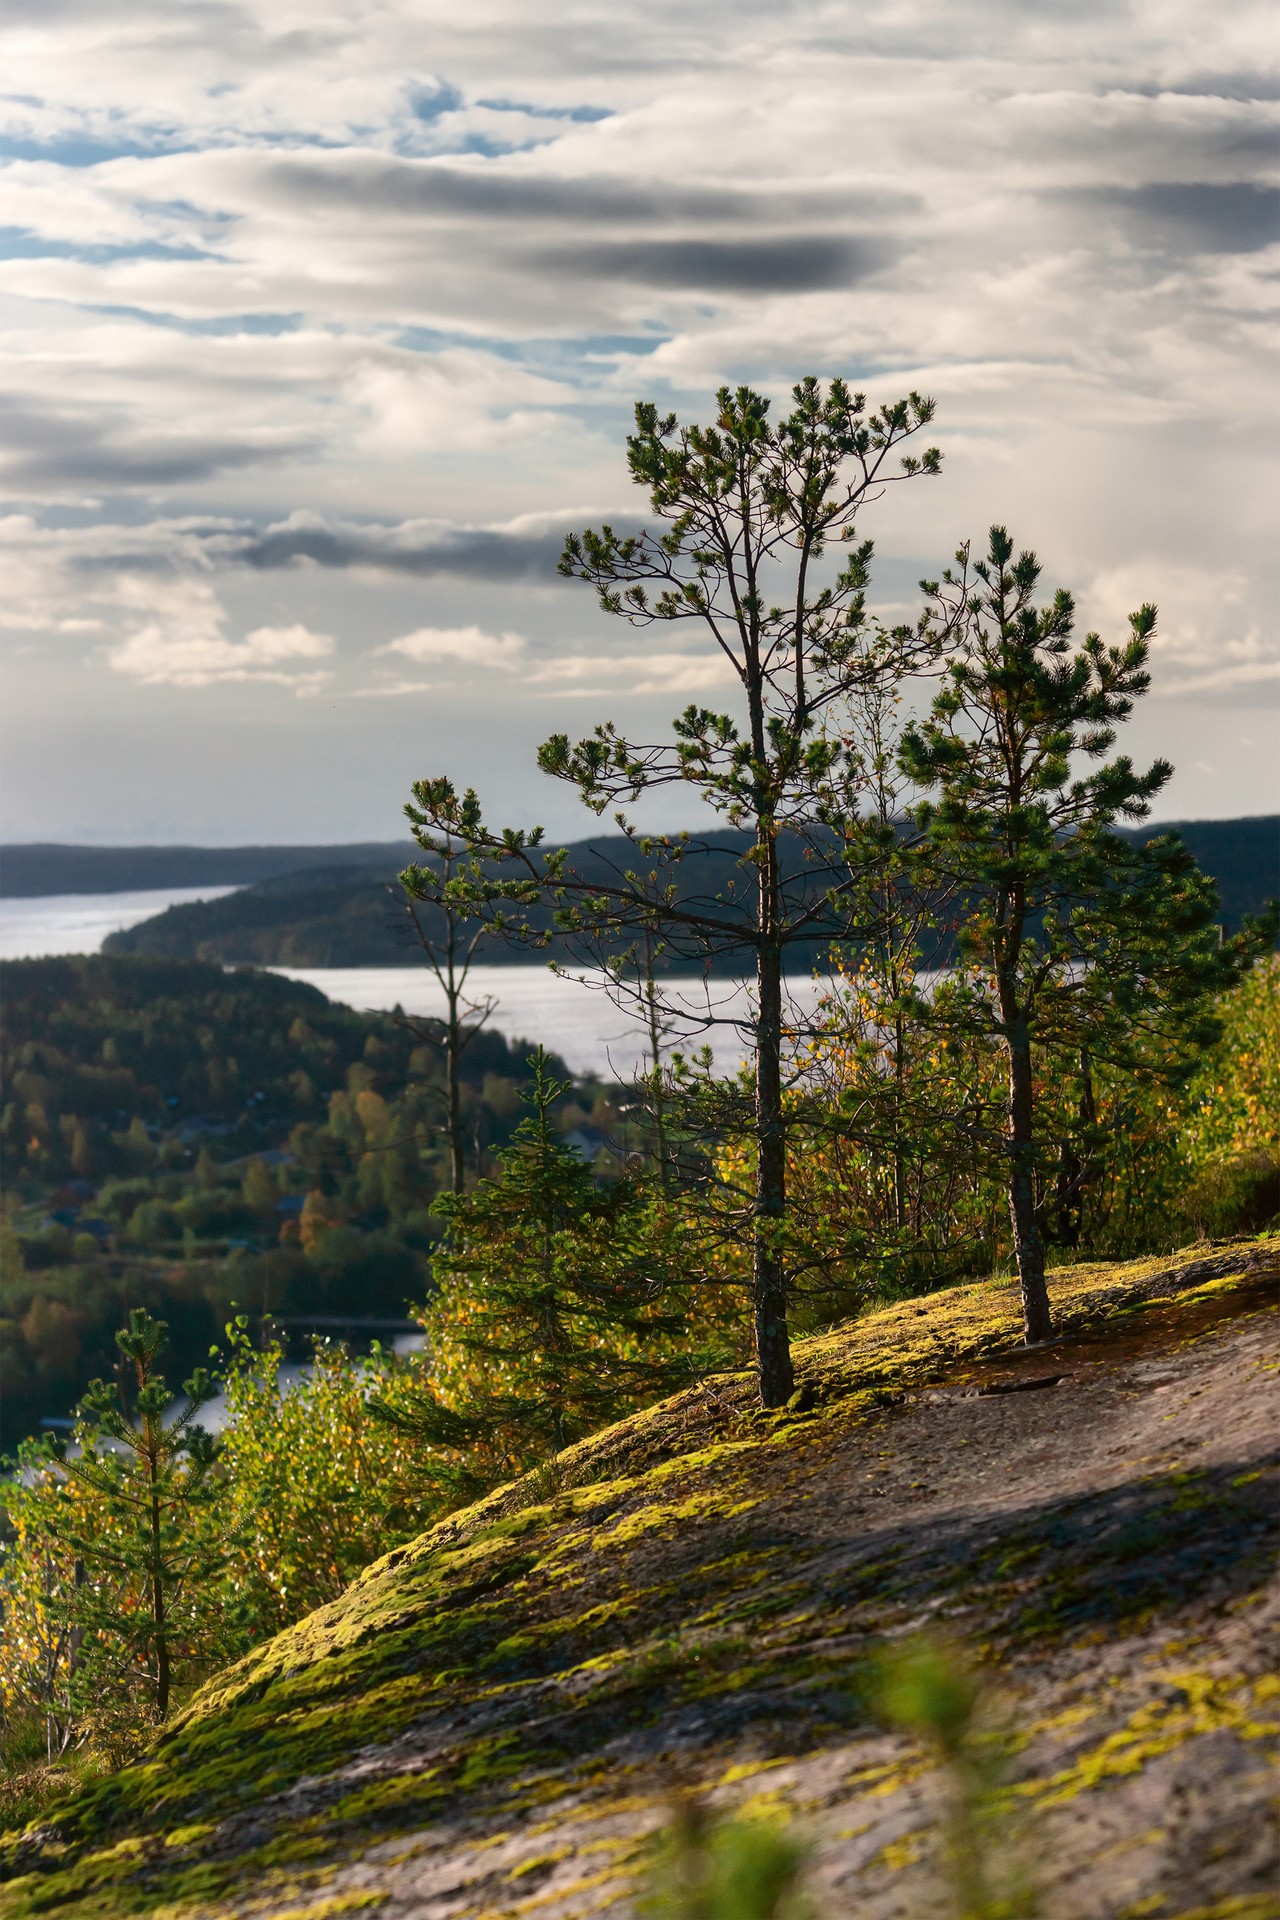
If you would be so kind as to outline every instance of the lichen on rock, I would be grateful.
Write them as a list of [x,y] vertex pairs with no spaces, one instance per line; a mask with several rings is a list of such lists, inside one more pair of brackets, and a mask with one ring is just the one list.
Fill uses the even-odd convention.
[[[691,1389],[565,1452],[549,1498],[546,1475],[500,1489],[369,1567],[342,1596],[209,1682],[135,1765],[82,1791],[42,1834],[8,1838],[7,1914],[321,1917],[375,1906],[399,1914],[579,1916],[628,1912],[650,1835],[676,1787],[736,1808],[765,1793],[813,1838],[815,1899],[835,1888],[865,1916],[934,1911],[937,1778],[917,1747],[876,1718],[870,1668],[884,1642],[939,1622],[969,1645],[1015,1755],[1006,1791],[1011,1832],[1032,1823],[1046,1917],[1248,1912],[1269,1884],[1261,1764],[1280,1718],[1267,1662],[1271,1424],[1267,1395],[1276,1244],[1264,1240],[1140,1262],[1069,1267],[1050,1277],[1062,1338],[1047,1361],[1020,1348],[1015,1290],[993,1281],[899,1304],[797,1345],[804,1404],[761,1418],[745,1376]],[[1052,1372],[1060,1383],[1033,1391],[984,1391]]]

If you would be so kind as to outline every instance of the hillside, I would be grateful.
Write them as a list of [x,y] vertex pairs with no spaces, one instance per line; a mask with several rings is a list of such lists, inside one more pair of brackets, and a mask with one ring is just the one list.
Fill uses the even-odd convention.
[[[223,899],[174,907],[108,939],[104,951],[266,966],[349,966],[402,964],[418,952],[418,943],[391,866],[376,872],[353,866],[282,875]],[[727,831],[681,863],[680,892],[685,900],[754,896],[754,878],[740,863],[749,838],[741,831]],[[571,868],[585,879],[604,881],[637,862],[635,849],[625,838],[615,835],[573,844]],[[489,963],[547,962],[543,951],[482,935],[476,958]],[[426,904],[418,909],[420,924],[435,937],[443,935],[443,916]],[[798,877],[804,864],[798,843],[791,848],[790,870]],[[815,940],[796,952],[802,962],[816,957],[821,943]],[[531,923],[551,927],[552,913],[548,907],[530,915]]]
[[[410,1032],[391,1015],[366,1015],[330,1002],[315,988],[267,974],[169,960],[95,955],[0,962],[0,1155],[6,1204],[0,1248],[0,1448],[10,1448],[44,1418],[66,1418],[90,1380],[116,1363],[115,1331],[132,1306],[146,1306],[170,1325],[172,1366],[180,1376],[205,1358],[235,1303],[296,1321],[309,1314],[374,1316],[399,1321],[428,1291],[428,1255],[440,1228],[427,1209],[446,1179],[444,1066],[428,1025]],[[486,1028],[463,1055],[461,1101],[471,1164],[508,1142],[521,1111],[518,1090],[528,1079],[529,1045]],[[308,1194],[322,1204],[323,1227],[301,1234]]]
[[13,844],[0,849],[0,898],[27,898],[64,894],[96,894],[149,889],[252,885],[282,874],[338,866],[394,873],[415,854],[412,842],[342,843],[334,846],[263,846],[229,847],[171,846],[100,847],[49,843]]
[[1016,1288],[997,1280],[901,1303],[799,1346],[802,1412],[754,1413],[745,1376],[704,1385],[611,1429],[371,1566],[343,1596],[206,1686],[143,1761],[85,1793],[46,1831],[9,1846],[8,1915],[272,1916],[316,1920],[360,1910],[455,1919],[628,1915],[646,1844],[676,1787],[703,1790],[717,1806],[790,1808],[814,1842],[818,1911],[875,1920],[942,1915],[934,1876],[939,1782],[911,1742],[880,1727],[868,1705],[868,1657],[879,1644],[932,1622],[962,1636],[989,1679],[994,1714],[1015,1732],[1002,1823],[1038,1884],[1043,1920],[1263,1920],[1277,1911],[1264,1756],[1275,1743],[1279,1686],[1270,1673],[1268,1571],[1276,1243],[1262,1240],[1050,1276],[1062,1338],[1049,1352],[1017,1351]]
[[[395,861],[367,862],[352,848],[341,862],[275,875],[226,898],[175,907],[107,940],[106,951],[230,963],[299,967],[386,965],[402,963],[416,950],[416,939],[394,886]],[[1272,816],[1225,821],[1181,822],[1139,831],[1143,839],[1156,831],[1177,831],[1221,890],[1224,923],[1230,932],[1280,890],[1280,818]],[[691,858],[681,867],[681,894],[687,899],[711,897],[736,884],[739,898],[751,898],[751,874],[737,866],[748,839],[741,831],[716,835],[719,853]],[[605,874],[611,862],[634,864],[635,850],[618,835],[576,843],[571,851],[573,868],[588,878]],[[484,940],[478,956],[488,962],[542,961],[546,956],[502,941]],[[788,965],[800,971],[819,963],[828,942],[819,938],[792,948]],[[793,878],[803,872],[803,856],[798,840],[783,848]],[[424,925],[438,931],[430,909],[421,909]]]

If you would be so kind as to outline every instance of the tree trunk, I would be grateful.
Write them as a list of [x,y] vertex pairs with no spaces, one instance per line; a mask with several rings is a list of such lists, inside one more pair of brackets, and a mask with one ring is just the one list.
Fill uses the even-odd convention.
[[171,1681],[165,1598],[165,1570],[163,1565],[161,1508],[158,1490],[158,1438],[152,1431],[152,1419],[148,1416],[145,1423],[147,1444],[146,1457],[150,1487],[150,1584],[156,1655],[156,1696],[157,1718],[162,1721],[167,1717]]
[[449,996],[446,1047],[446,1070],[451,1191],[460,1196],[465,1189],[465,1158],[460,1093],[460,1026],[456,993],[450,992]]
[[644,936],[643,987],[651,1057],[651,1105],[654,1134],[654,1148],[658,1166],[660,1188],[665,1197],[669,1191],[670,1180],[661,1047],[662,1033],[656,989],[654,939],[651,931],[646,930]]
[[900,1234],[905,1224],[906,1205],[905,1192],[905,1165],[902,1145],[903,1109],[903,1095],[905,1075],[904,1048],[904,1023],[900,1007],[895,1016],[894,1093],[894,1202],[895,1226]]
[[767,938],[776,922],[777,860],[775,840],[762,836],[759,844],[762,939],[757,960],[758,1009],[756,1031],[756,1124],[757,1170],[754,1231],[754,1326],[762,1406],[770,1408],[784,1405],[795,1388],[786,1317],[785,1274],[777,1243],[786,1205],[785,1135],[781,1100],[781,950]]
[[1017,1019],[1005,1027],[1009,1061],[1008,1096],[1009,1205],[1022,1297],[1025,1338],[1028,1346],[1051,1339],[1053,1333],[1045,1276],[1044,1248],[1036,1214],[1034,1169],[1032,1067],[1030,1045],[1024,1021]]

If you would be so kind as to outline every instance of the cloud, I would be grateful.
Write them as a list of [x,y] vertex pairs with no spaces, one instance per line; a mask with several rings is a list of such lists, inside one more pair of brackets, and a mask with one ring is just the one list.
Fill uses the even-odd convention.
[[1178,253],[1252,253],[1280,242],[1280,193],[1270,186],[1249,182],[1159,181],[1132,188],[1093,189],[1080,196],[1085,205],[1118,216],[1135,244]]
[[[1280,678],[1280,649],[1272,623],[1257,617],[1251,604],[1252,581],[1242,569],[1193,566],[1183,562],[1161,568],[1161,601],[1156,632],[1151,649],[1152,689],[1156,694],[1177,700],[1200,694],[1263,689]],[[1123,629],[1125,612],[1143,603],[1140,579],[1152,579],[1152,569],[1130,564],[1098,574],[1086,599],[1091,621],[1100,609],[1102,625],[1118,635]]]
[[1206,693],[1239,692],[1251,687],[1259,687],[1273,683],[1280,683],[1280,660],[1263,661],[1259,660],[1224,667],[1218,670],[1187,676],[1175,683],[1169,691],[1181,697]]
[[252,630],[240,641],[227,640],[221,630],[225,616],[211,594],[194,594],[183,614],[169,622],[152,621],[136,628],[128,637],[108,650],[109,664],[116,672],[130,676],[143,684],[195,688],[230,682],[264,682],[287,686],[298,692],[311,692],[331,676],[324,670],[299,671],[295,663],[327,658],[334,652],[334,638],[297,624],[284,628],[263,627]]
[[422,628],[392,641],[375,650],[380,655],[400,655],[420,665],[455,662],[471,668],[512,672],[519,671],[526,659],[527,641],[516,632],[489,634],[475,626],[455,629]]
[[77,491],[168,488],[202,482],[220,474],[304,455],[315,444],[299,434],[246,431],[242,436],[168,432],[140,432],[129,423],[80,408],[31,406],[14,394],[0,394],[0,474],[9,487],[24,494],[69,485]]
[[895,249],[885,241],[868,241],[831,233],[774,236],[731,241],[714,238],[591,243],[547,249],[533,254],[534,265],[550,272],[576,277],[640,282],[655,288],[687,288],[717,293],[787,292],[798,293],[852,286],[891,260]]
[[[523,689],[541,698],[582,698],[612,695],[687,694],[708,692],[734,685],[735,675],[724,655],[709,645],[701,652],[681,652],[659,648],[613,647],[547,658],[531,648],[528,640],[517,632],[489,633],[477,627],[457,629],[422,629],[376,648],[375,656],[397,655],[423,666],[457,666],[471,685],[493,672],[519,677]],[[370,698],[433,692],[459,683],[452,679],[432,679],[356,689],[355,697]]]
[[548,662],[530,675],[531,683],[545,695],[582,698],[616,694],[631,696],[662,694],[680,696],[736,687],[736,675],[726,656],[709,642],[706,651],[693,653],[654,649],[593,650],[590,655],[570,657]]
[[[1215,16],[1212,49],[1191,0],[1138,5],[870,0],[853,15],[820,0],[778,6],[566,0],[556,27],[511,0],[399,0],[314,18],[276,0],[175,8],[165,0],[14,0],[0,24],[0,154],[12,257],[0,261],[0,483],[17,510],[0,527],[8,574],[0,621],[48,670],[29,685],[53,738],[72,739],[58,664],[75,655],[80,719],[91,728],[102,686],[227,687],[210,712],[261,698],[264,680],[375,700],[479,685],[486,718],[448,741],[461,767],[553,702],[732,692],[716,655],[594,641],[590,595],[554,570],[568,528],[645,519],[622,448],[636,397],[702,420],[720,383],[753,380],[781,402],[799,374],[845,372],[877,402],[914,386],[937,395],[943,482],[886,496],[867,517],[888,599],[904,603],[962,537],[1006,516],[1060,578],[1117,618],[1150,596],[1162,604],[1156,691],[1252,702],[1274,694],[1268,417],[1273,384],[1275,75],[1258,54],[1270,18],[1251,0]],[[270,652],[294,629],[343,653]],[[133,755],[121,782],[146,782],[146,755]],[[378,654],[394,634],[427,650]],[[309,778],[332,792],[320,745]],[[451,655],[438,635],[481,636]]]
[[415,521],[390,526],[333,521],[301,511],[259,533],[239,535],[224,543],[228,556],[251,568],[267,571],[304,563],[331,569],[366,568],[424,578],[440,576],[513,582],[531,578],[554,579],[565,532],[577,521],[566,518],[564,525],[470,527]]

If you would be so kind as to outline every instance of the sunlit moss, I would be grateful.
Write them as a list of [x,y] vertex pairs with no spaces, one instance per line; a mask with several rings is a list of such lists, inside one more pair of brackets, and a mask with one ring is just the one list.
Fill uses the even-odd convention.
[[[822,1644],[832,1608],[854,1617],[864,1639],[903,1619],[901,1548],[890,1543],[821,1587],[769,1533],[770,1504],[787,1464],[883,1418],[885,1401],[936,1381],[963,1382],[980,1360],[1021,1340],[1016,1290],[1002,1281],[958,1288],[889,1308],[797,1345],[797,1375],[812,1385],[813,1409],[778,1420],[759,1417],[746,1379],[718,1382],[714,1399],[694,1388],[567,1451],[550,1498],[529,1480],[496,1491],[368,1567],[343,1595],[207,1683],[139,1763],[74,1795],[34,1859],[15,1852],[6,1913],[14,1920],[49,1912],[85,1920],[152,1912],[183,1920],[224,1912],[247,1889],[312,1920],[346,1911],[323,1881],[352,1850],[481,1807],[500,1828],[535,1815],[570,1789],[601,1795],[601,1816],[629,1790],[628,1765],[599,1753],[619,1733],[682,1707],[733,1715],[755,1693],[786,1689],[786,1745],[723,1775],[742,1782],[860,1715],[856,1658],[846,1644]],[[1221,1728],[1254,1740],[1271,1727],[1268,1690],[1188,1672],[1169,1675],[1170,1690],[1054,1774],[1023,1783],[1023,1797],[1052,1806],[1129,1774],[1198,1733]],[[967,1600],[997,1608],[1005,1639],[1092,1631],[1089,1583],[1110,1579],[1108,1553],[1140,1557],[1141,1539],[1117,1533],[1062,1570],[1047,1534],[1011,1526],[963,1568]],[[1157,1306],[1174,1315],[1166,1334],[1176,1343],[1179,1317],[1219,1299],[1228,1312],[1239,1277],[1178,1278],[1202,1248],[1171,1259],[1069,1268],[1050,1279],[1063,1327],[1122,1325]],[[1199,1474],[1152,1476],[1148,1524],[1198,1526],[1219,1492]],[[907,1750],[851,1774],[846,1790],[872,1799],[893,1794],[918,1777],[924,1763]],[[434,1715],[447,1728],[425,1763],[403,1765],[388,1746]],[[1087,1701],[1032,1732],[1088,1726]],[[1248,1502],[1258,1494],[1246,1473],[1226,1497]],[[235,1819],[253,1809],[253,1837],[235,1842]],[[352,1778],[344,1770],[360,1751],[377,1762]],[[559,1860],[553,1832],[532,1865]],[[1132,1592],[1136,1612],[1155,1603],[1139,1583]],[[268,1800],[306,1781],[296,1801]],[[935,1591],[960,1577],[938,1568]]]

